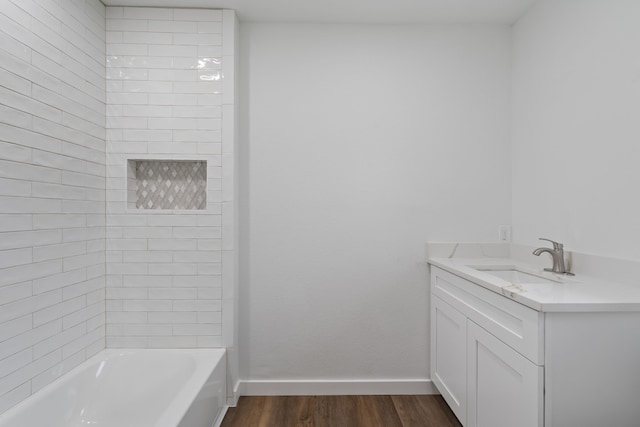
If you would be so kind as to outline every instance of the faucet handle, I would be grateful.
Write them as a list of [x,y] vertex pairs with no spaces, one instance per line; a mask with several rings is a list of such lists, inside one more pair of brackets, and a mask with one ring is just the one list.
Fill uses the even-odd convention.
[[562,250],[563,248],[563,244],[556,242],[550,239],[544,238],[539,238],[539,240],[547,241],[552,243],[553,245],[554,250]]

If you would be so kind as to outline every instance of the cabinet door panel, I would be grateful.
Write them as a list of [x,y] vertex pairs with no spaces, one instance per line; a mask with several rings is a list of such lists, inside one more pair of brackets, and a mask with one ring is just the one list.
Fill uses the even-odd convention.
[[467,343],[467,321],[466,317],[436,296],[432,295],[431,326],[431,369],[433,382],[462,424],[466,424],[466,409],[467,365],[466,361],[467,353],[466,349]]
[[534,364],[473,322],[468,320],[467,330],[468,336],[468,404],[467,419],[469,427],[541,427],[543,423],[542,411],[543,385],[543,368]]

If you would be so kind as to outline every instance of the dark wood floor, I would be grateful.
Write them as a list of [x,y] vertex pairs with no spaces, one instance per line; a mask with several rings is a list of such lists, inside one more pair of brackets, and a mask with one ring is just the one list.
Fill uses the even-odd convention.
[[271,397],[263,396],[257,397],[241,396],[237,407],[228,410],[221,427],[376,427],[462,427],[440,395],[417,395],[415,396],[315,396]]

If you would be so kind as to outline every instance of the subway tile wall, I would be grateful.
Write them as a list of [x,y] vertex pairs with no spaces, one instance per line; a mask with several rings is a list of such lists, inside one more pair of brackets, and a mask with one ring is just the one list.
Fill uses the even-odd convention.
[[[233,188],[233,144],[223,143],[223,122],[233,124],[234,91],[225,89],[233,86],[233,35],[235,17],[232,11],[193,9],[107,7],[107,43],[107,191],[107,273],[106,294],[107,316],[107,347],[166,348],[191,347],[217,347],[225,344],[223,325],[223,258],[228,264],[234,259],[224,254],[233,252],[233,220],[223,220],[223,215],[232,215]],[[132,179],[126,163],[131,160],[190,160],[205,161],[207,165],[206,209],[201,210],[160,210],[138,209],[130,203]]]
[[105,347],[105,8],[99,0],[2,0],[0,7],[0,413],[22,400]]

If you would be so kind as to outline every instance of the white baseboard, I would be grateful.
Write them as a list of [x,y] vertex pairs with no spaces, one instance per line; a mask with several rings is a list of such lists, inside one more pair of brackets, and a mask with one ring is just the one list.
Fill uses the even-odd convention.
[[240,380],[238,390],[242,396],[290,396],[319,395],[408,395],[439,394],[431,380],[420,379],[418,380]]

